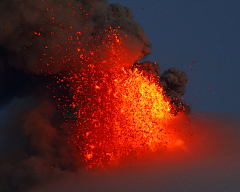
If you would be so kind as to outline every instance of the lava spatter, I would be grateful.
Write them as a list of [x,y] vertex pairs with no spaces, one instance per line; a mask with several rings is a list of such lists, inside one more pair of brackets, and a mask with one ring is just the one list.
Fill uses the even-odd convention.
[[146,77],[137,69],[123,69],[117,73],[107,73],[105,72],[97,73],[90,67],[87,71],[77,75],[72,83],[75,87],[73,92],[74,96],[74,100],[73,105],[76,109],[75,114],[78,118],[75,129],[79,129],[73,137],[73,142],[77,145],[76,156],[83,156],[88,168],[97,165],[110,164],[116,162],[122,157],[129,155],[137,156],[140,151],[149,150],[154,151],[162,147],[166,147],[169,141],[168,134],[165,128],[168,122],[172,117],[170,104],[165,98],[162,87],[156,83],[154,78],[150,79]]

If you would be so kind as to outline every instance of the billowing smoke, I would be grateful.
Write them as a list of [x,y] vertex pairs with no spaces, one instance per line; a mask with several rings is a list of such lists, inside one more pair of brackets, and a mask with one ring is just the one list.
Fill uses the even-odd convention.
[[[2,1],[1,4],[2,9],[1,14],[1,19],[0,44],[7,50],[8,56],[8,61],[9,65],[27,72],[44,74],[53,73],[57,73],[76,63],[82,63],[78,55],[85,54],[93,45],[93,37],[98,35],[104,38],[103,31],[112,28],[117,28],[121,35],[127,35],[127,39],[124,43],[128,52],[124,56],[131,55],[132,61],[133,62],[149,54],[151,46],[146,35],[145,35],[141,26],[135,22],[132,14],[129,8],[124,8],[119,4],[109,5],[106,0],[93,1],[39,1],[29,1]],[[106,55],[101,55],[101,57],[106,57]]]
[[[67,144],[71,137],[70,131],[75,126],[71,120],[75,111],[65,106],[70,104],[74,101],[69,95],[72,90],[68,87],[69,80],[63,81],[64,77],[69,78],[75,72],[79,72],[93,64],[101,62],[101,66],[94,66],[100,71],[105,71],[113,73],[123,68],[138,69],[150,77],[154,77],[164,90],[166,98],[172,105],[172,113],[177,114],[182,112],[186,114],[190,113],[190,107],[180,99],[185,92],[184,86],[188,79],[185,73],[174,68],[167,70],[160,77],[160,70],[157,63],[147,62],[140,63],[136,61],[150,54],[151,45],[141,26],[135,22],[131,10],[118,4],[110,4],[105,0],[71,0],[67,1],[43,0],[34,1],[30,0],[2,0],[0,4],[1,9],[0,14],[0,76],[1,80],[0,85],[1,128],[0,139],[1,143],[0,158],[0,191],[24,191],[43,181],[50,181],[63,175],[77,170],[80,166],[76,161],[74,154],[75,146],[71,143]],[[113,29],[117,40],[121,39],[120,47],[114,46],[113,39],[108,35]]]

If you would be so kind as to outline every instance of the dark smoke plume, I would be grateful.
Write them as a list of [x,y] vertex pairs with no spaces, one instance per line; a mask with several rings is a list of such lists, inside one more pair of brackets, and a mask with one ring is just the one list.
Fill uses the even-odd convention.
[[[184,93],[184,85],[187,81],[186,74],[176,69],[170,69],[159,76],[159,64],[148,62],[133,64],[150,53],[151,45],[141,26],[135,22],[131,10],[118,4],[110,4],[105,0],[59,0],[2,0],[0,4],[0,105],[1,112],[0,131],[1,148],[0,153],[0,191],[25,191],[40,182],[57,178],[66,173],[75,171],[79,167],[72,155],[73,145],[65,145],[70,138],[69,130],[73,127],[72,123],[65,121],[72,112],[63,112],[60,108],[63,103],[71,102],[67,96],[70,91],[64,82],[56,85],[56,79],[61,78],[66,71],[79,70],[87,64],[78,56],[90,51],[95,44],[93,38],[97,36],[104,40],[104,31],[116,28],[121,36],[127,36],[122,45],[127,49],[117,63],[124,63],[126,57],[131,58],[131,66],[123,66],[140,68],[149,74],[153,74],[166,91],[166,95],[175,107],[174,113],[182,112],[187,113],[191,110],[188,105],[181,101],[181,97]],[[103,66],[102,70],[116,70],[121,67],[113,61],[108,60],[108,56],[102,53],[101,57],[107,60],[108,66]],[[57,99],[61,97],[63,101],[59,103]],[[98,51],[104,48],[100,46]]]

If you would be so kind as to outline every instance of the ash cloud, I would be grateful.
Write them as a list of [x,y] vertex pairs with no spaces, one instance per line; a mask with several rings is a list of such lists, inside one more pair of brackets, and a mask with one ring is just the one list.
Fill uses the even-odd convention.
[[146,35],[145,35],[141,26],[135,22],[132,14],[129,8],[125,8],[118,4],[108,5],[107,1],[103,0],[81,1],[43,1],[39,0],[34,2],[29,0],[13,1],[6,0],[1,2],[1,7],[3,11],[1,11],[0,20],[1,29],[0,34],[0,43],[8,53],[8,59],[9,65],[27,72],[34,73],[48,74],[50,72],[55,74],[71,66],[76,67],[76,62],[79,63],[79,55],[88,49],[92,48],[91,36],[95,33],[104,30],[108,30],[109,26],[116,28],[120,27],[119,31],[124,34],[128,34],[128,47],[133,43],[138,44],[129,48],[130,54],[135,53],[135,60],[139,59],[149,54],[151,46]]
[[67,146],[62,143],[66,143],[67,136],[59,134],[57,129],[51,124],[51,117],[53,113],[53,106],[46,100],[37,101],[36,98],[27,97],[27,98],[18,99],[18,98],[13,99],[9,105],[0,112],[6,116],[6,120],[1,123],[1,155],[0,162],[1,171],[0,178],[1,176],[0,187],[1,191],[24,191],[35,184],[44,180],[50,180],[61,175],[65,172],[73,170],[75,167],[69,167],[75,164],[69,159],[63,157],[69,157]]
[[[130,9],[117,4],[110,4],[105,0],[82,0],[78,1],[72,0],[67,1],[45,0],[34,1],[30,0],[2,0],[0,4],[0,92],[1,133],[0,182],[0,191],[25,191],[38,183],[45,182],[73,172],[79,167],[72,155],[73,145],[66,145],[70,137],[69,131],[73,125],[65,121],[72,112],[61,113],[58,100],[52,97],[56,94],[64,96],[60,98],[68,101],[65,97],[70,91],[63,89],[59,90],[59,85],[53,90],[46,87],[55,86],[56,78],[62,77],[64,72],[79,69],[89,64],[82,60],[79,55],[86,54],[94,47],[98,53],[107,47],[98,47],[93,37],[99,37],[100,41],[105,38],[105,32],[111,28],[116,29],[120,37],[124,37],[122,44],[126,51],[116,49],[119,62],[110,61],[107,55],[100,56],[107,60],[108,66],[103,66],[102,70],[115,70],[122,67],[118,63],[125,63],[126,67],[131,67],[135,61],[144,57],[150,53],[151,45],[140,24],[136,23]],[[159,76],[160,71],[158,65],[148,62],[134,66],[139,67],[156,78],[163,86],[166,91],[166,95],[176,107],[176,113],[183,111],[187,108],[180,98],[184,93],[184,85],[187,81],[186,75],[173,68]],[[132,61],[125,62],[128,55]],[[63,82],[62,87],[66,86]]]

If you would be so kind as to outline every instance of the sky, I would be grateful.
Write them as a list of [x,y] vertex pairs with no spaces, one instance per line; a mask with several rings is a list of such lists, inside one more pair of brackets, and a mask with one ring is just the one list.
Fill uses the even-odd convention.
[[205,111],[240,114],[240,100],[240,79],[238,78],[240,69],[239,61],[240,43],[240,2],[237,0],[223,1],[225,0],[213,1],[204,0],[200,1],[182,0],[181,1],[175,0],[162,1],[156,0],[120,0],[110,0],[109,3],[119,3],[130,8],[132,11],[136,21],[141,24],[152,45],[152,50],[151,54],[143,59],[158,62],[162,72],[173,66],[185,72],[190,80],[186,85],[186,93],[183,100],[191,106],[193,114]]

